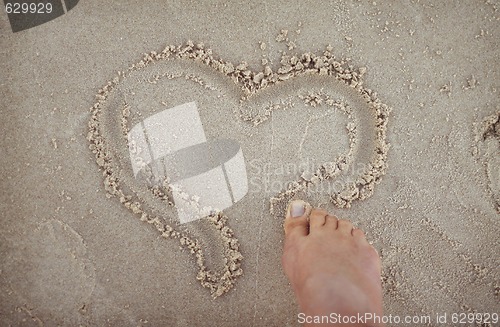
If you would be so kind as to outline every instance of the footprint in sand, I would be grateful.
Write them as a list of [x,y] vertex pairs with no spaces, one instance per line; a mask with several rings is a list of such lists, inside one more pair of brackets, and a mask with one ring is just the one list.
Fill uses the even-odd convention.
[[[23,275],[24,283],[19,283],[14,290],[22,302],[22,307],[27,307],[36,304],[32,311],[35,318],[35,312],[50,312],[55,315],[62,316],[71,312],[76,313],[88,303],[96,285],[96,278],[95,269],[87,254],[87,247],[81,236],[68,225],[58,220],[51,220],[41,223],[39,227],[29,231],[26,235],[33,247],[23,247],[18,254],[11,259],[6,261],[7,268],[18,272]],[[29,310],[22,309],[30,314]]]
[[[199,268],[197,279],[217,297],[231,289],[237,277],[242,275],[240,245],[227,223],[228,217],[221,211],[251,199],[260,203],[268,203],[271,214],[281,216],[289,198],[301,193],[329,198],[338,207],[349,207],[353,201],[368,198],[385,171],[388,146],[385,139],[389,108],[379,100],[377,94],[363,85],[364,68],[355,69],[346,62],[335,59],[328,48],[321,54],[306,53],[295,56],[285,56],[276,72],[266,65],[260,73],[249,70],[245,62],[237,65],[214,58],[211,49],[190,42],[180,46],[167,46],[162,52],[152,52],[107,83],[99,92],[89,125],[88,139],[98,165],[104,172],[104,183],[108,196],[115,196],[142,220],[155,226],[164,237],[175,238],[192,253]],[[308,152],[312,146],[323,149],[319,156]],[[316,161],[308,161],[313,156]]]

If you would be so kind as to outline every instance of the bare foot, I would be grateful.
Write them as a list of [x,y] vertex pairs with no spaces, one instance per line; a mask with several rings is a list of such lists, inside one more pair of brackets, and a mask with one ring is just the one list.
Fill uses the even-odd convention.
[[[359,229],[353,229],[353,225],[349,221],[338,219],[322,209],[312,209],[305,201],[297,200],[290,203],[284,225],[286,236],[282,260],[284,270],[292,286],[300,307],[299,322],[314,323],[313,318],[319,316],[328,316],[332,318],[324,325],[335,326],[335,317],[339,318],[347,316],[355,316],[368,314],[382,316],[382,294],[380,276],[380,260],[376,251],[367,241],[363,232]],[[360,321],[355,318],[353,326],[382,326],[372,321]],[[322,324],[311,324],[318,327]]]

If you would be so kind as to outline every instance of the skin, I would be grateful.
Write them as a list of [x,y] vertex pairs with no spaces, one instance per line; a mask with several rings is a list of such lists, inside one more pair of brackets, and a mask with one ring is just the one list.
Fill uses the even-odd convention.
[[[285,233],[285,241],[282,259],[283,268],[291,284],[300,308],[300,312],[308,316],[325,316],[335,313],[346,316],[368,313],[383,315],[380,259],[376,250],[367,242],[364,232],[353,227],[350,221],[339,219],[322,209],[312,209],[306,202],[299,200],[295,200],[290,203],[284,225]],[[365,324],[352,324],[349,326],[383,326],[365,322]],[[325,325],[313,324],[315,326],[336,326],[336,324]]]

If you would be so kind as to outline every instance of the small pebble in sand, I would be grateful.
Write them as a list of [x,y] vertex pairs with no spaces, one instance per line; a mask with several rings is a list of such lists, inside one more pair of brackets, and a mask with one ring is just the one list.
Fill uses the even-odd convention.
[[464,86],[463,87],[464,90],[474,89],[478,84],[478,82],[474,76],[473,74],[471,77],[467,79],[466,85]]
[[452,90],[451,86],[451,82],[448,82],[450,83],[444,85],[440,88],[440,92],[442,93],[446,93],[449,97],[451,94],[451,90]]
[[287,40],[288,32],[288,30],[284,29],[282,30],[281,31],[278,35],[277,35],[275,40],[278,42],[283,42]]

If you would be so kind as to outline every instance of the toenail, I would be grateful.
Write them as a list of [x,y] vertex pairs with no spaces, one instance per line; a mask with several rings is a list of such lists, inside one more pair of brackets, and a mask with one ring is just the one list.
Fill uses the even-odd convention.
[[293,217],[299,217],[305,214],[305,207],[304,202],[299,200],[295,200],[294,202],[293,200],[290,206],[290,216]]

